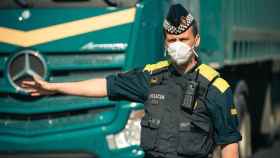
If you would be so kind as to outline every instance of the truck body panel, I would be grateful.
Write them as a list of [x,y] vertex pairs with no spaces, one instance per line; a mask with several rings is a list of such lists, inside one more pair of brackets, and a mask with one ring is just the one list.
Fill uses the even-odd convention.
[[[93,98],[59,95],[34,98],[26,95],[18,85],[20,81],[26,79],[30,81],[32,74],[25,70],[26,63],[30,63],[33,71],[45,71],[43,78],[51,82],[69,82],[101,77],[141,67],[148,63],[153,63],[165,58],[164,39],[162,25],[165,16],[172,1],[166,0],[151,0],[131,1],[122,0],[123,4],[132,3],[123,7],[119,6],[111,6],[100,0],[90,0],[89,2],[82,2],[76,7],[69,7],[66,1],[62,1],[63,7],[51,6],[59,3],[52,0],[46,0],[37,4],[41,7],[22,8],[13,3],[11,8],[7,7],[13,2],[6,0],[8,5],[0,4],[0,145],[0,156],[11,155],[38,154],[37,156],[49,154],[64,154],[67,158],[71,152],[73,157],[129,157],[134,158],[143,157],[143,152],[137,143],[127,141],[135,137],[123,133],[129,133],[130,125],[134,112],[142,109],[143,105],[138,103],[109,101],[108,98]],[[265,90],[270,84],[273,105],[280,104],[279,87],[280,65],[278,59],[280,55],[280,23],[277,10],[280,2],[276,0],[234,0],[230,1],[224,0],[176,0],[191,11],[198,23],[201,40],[199,55],[202,61],[217,68],[234,89],[241,79],[249,83],[250,91],[260,91],[261,93],[252,93],[251,99],[255,97],[261,99],[252,101],[249,109],[260,123],[265,96]],[[262,76],[261,80],[263,84],[258,87],[258,75]],[[21,71],[28,74],[17,78],[16,74],[21,74]],[[260,124],[256,123],[253,127],[259,130]],[[46,1],[50,2],[49,7],[43,7]],[[90,5],[96,3],[99,7]],[[138,117],[136,123],[142,118]],[[82,7],[83,3],[88,5]]]

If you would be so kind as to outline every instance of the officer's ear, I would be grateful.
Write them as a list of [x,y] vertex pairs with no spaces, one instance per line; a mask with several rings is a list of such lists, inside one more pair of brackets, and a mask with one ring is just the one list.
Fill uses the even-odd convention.
[[200,35],[198,33],[195,38],[195,47],[199,47],[200,43]]

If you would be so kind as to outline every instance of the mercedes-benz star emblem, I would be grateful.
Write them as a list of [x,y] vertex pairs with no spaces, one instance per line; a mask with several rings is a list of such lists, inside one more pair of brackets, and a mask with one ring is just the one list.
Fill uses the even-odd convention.
[[47,68],[46,63],[43,57],[37,52],[30,50],[26,50],[18,53],[11,57],[8,63],[7,71],[8,79],[11,84],[17,91],[24,90],[20,85],[23,80],[32,80],[32,76],[37,75],[45,79],[47,76]]

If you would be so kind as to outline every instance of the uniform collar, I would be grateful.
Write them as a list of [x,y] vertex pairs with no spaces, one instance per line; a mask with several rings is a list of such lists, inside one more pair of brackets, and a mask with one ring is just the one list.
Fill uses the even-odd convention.
[[168,70],[169,70],[170,73],[171,71],[171,74],[177,76],[181,76],[185,74],[189,74],[192,73],[197,70],[197,69],[201,64],[199,60],[196,65],[191,69],[187,72],[183,74],[182,74],[179,72],[178,71],[176,68],[176,67],[172,62],[170,65]]

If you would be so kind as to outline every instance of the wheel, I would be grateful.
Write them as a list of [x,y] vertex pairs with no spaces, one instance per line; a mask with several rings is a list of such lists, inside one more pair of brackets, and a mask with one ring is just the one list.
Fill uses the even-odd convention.
[[272,107],[271,96],[271,87],[269,84],[266,89],[265,99],[264,104],[262,117],[261,124],[261,134],[265,135],[266,137],[267,143],[271,145],[273,143],[275,135],[276,135],[277,131],[276,116],[273,112],[274,111]]
[[240,158],[246,158],[251,157],[252,153],[251,135],[251,126],[250,115],[246,112],[243,117],[241,121],[240,122],[240,132],[242,136],[242,141],[239,142],[239,152]]
[[250,114],[248,111],[248,101],[247,99],[249,94],[247,85],[245,81],[240,81],[237,85],[234,92],[234,103],[240,114],[240,119],[239,130],[242,136],[242,140],[239,143],[239,152],[240,158],[247,158],[252,156],[252,143],[251,138],[252,140],[251,129],[251,119]]

